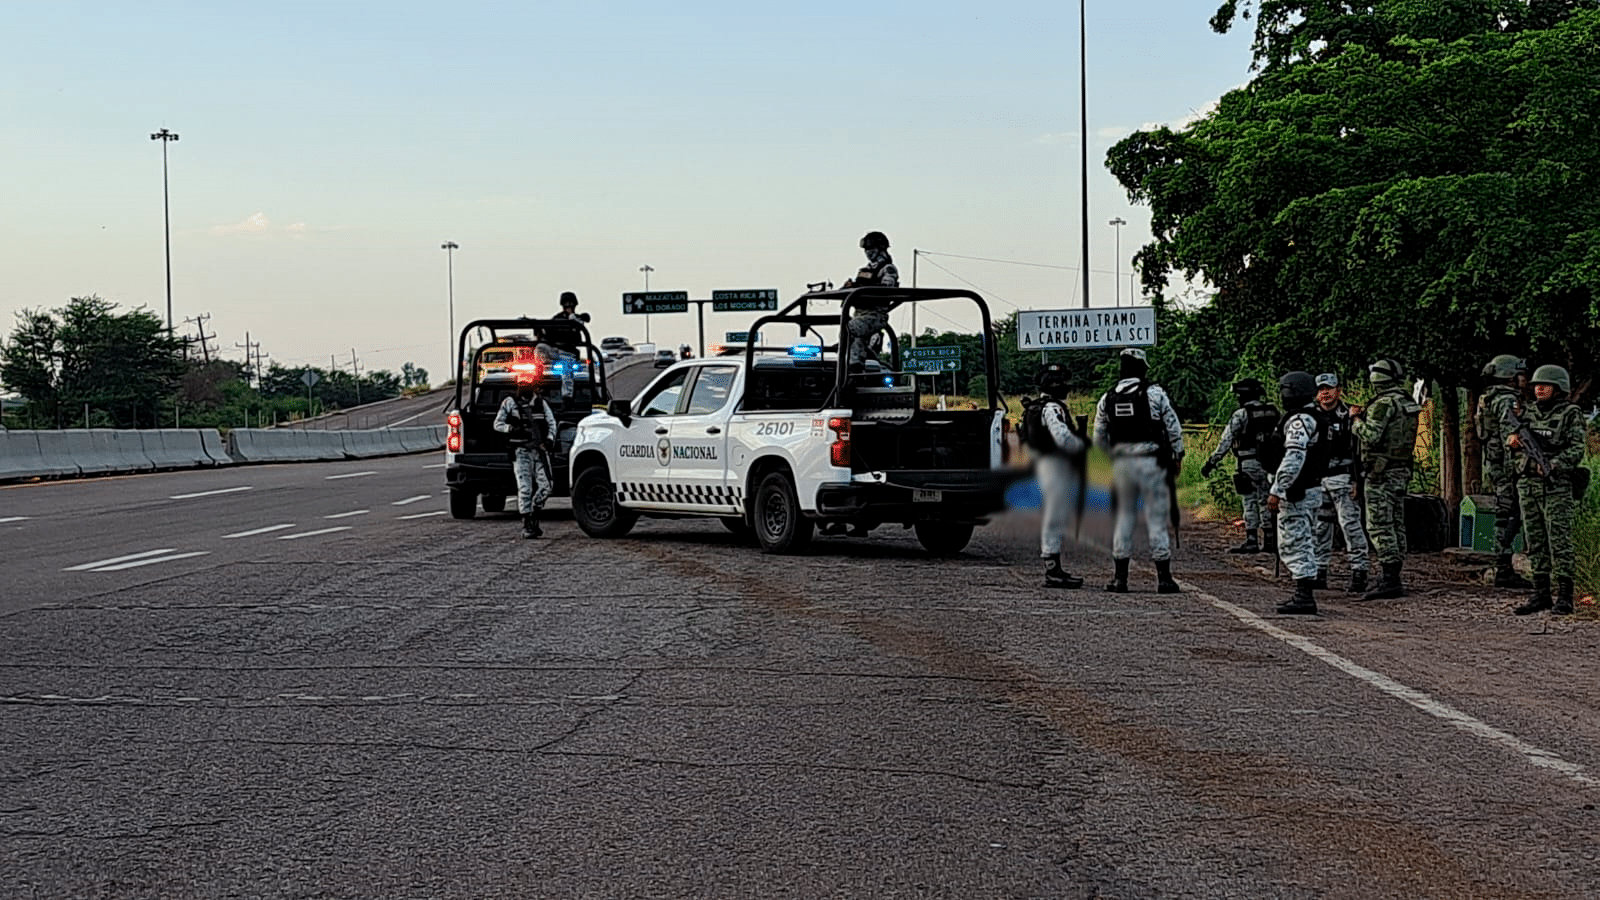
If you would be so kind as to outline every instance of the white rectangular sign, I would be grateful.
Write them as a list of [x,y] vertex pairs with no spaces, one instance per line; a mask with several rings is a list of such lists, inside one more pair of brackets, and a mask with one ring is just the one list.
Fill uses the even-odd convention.
[[1124,308],[1095,308],[1060,310],[1022,310],[1018,312],[1018,346],[1019,350],[1085,349],[1130,346],[1148,346],[1156,344],[1155,310],[1151,307],[1128,307]]

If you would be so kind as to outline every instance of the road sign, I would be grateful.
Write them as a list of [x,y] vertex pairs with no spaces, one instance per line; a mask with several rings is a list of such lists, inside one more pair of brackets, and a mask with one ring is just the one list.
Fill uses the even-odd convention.
[[712,295],[712,308],[714,312],[747,311],[775,311],[778,307],[778,291],[774,289],[756,289],[752,290],[713,290]]
[[759,343],[760,339],[760,333],[756,331],[752,339],[751,332],[745,331],[730,331],[725,333],[725,342],[732,344]]
[[902,371],[923,374],[934,374],[952,371],[959,371],[961,367],[960,359],[908,359],[903,362]]
[[688,307],[688,293],[684,291],[672,291],[668,292],[625,292],[622,296],[623,314],[646,314],[686,312]]
[[1060,349],[1080,349],[1154,345],[1156,341],[1155,313],[1153,307],[1129,307],[1125,308],[1093,308],[1043,311],[1023,310],[1018,312],[1018,349],[1025,351]]
[[961,367],[961,348],[957,345],[945,345],[908,348],[902,348],[902,371],[931,374],[949,371],[958,371]]
[[953,359],[959,361],[961,354],[961,349],[959,345],[944,345],[938,346],[907,347],[902,349],[902,358],[908,360]]
[[309,388],[310,388],[320,381],[320,377],[315,371],[307,369],[302,375],[300,380]]

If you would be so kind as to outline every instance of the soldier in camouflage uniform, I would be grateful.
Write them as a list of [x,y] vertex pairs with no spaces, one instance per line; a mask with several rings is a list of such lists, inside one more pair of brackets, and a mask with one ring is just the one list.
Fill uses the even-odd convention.
[[[1582,410],[1570,401],[1570,378],[1565,368],[1547,364],[1535,370],[1530,380],[1536,400],[1526,410],[1520,428],[1507,439],[1511,462],[1518,472],[1517,481],[1536,593],[1514,613],[1523,615],[1549,609],[1556,615],[1572,615],[1575,568],[1575,551],[1572,532],[1576,506],[1574,485],[1587,486],[1587,473],[1581,473],[1587,425]],[[1559,587],[1553,600],[1550,589],[1553,574]]]
[[[888,309],[869,300],[862,300],[853,306],[851,318],[847,325],[850,348],[847,356],[850,372],[861,372],[868,357],[877,358],[872,343],[889,324]],[[862,267],[855,277],[846,281],[842,287],[851,288],[874,286],[898,287],[898,271],[888,251],[890,246],[888,239],[882,232],[875,231],[865,234],[859,243],[867,258],[867,265]]]
[[[1207,478],[1231,449],[1238,463],[1233,483],[1242,500],[1246,539],[1242,544],[1228,549],[1230,553],[1276,552],[1277,544],[1275,518],[1264,511],[1271,482],[1266,461],[1261,458],[1264,439],[1276,432],[1280,419],[1279,411],[1264,398],[1264,388],[1257,378],[1245,378],[1231,387],[1240,405],[1233,413],[1215,449],[1202,467],[1202,476]],[[1264,543],[1258,543],[1258,528],[1264,537]]]
[[1497,560],[1494,585],[1502,588],[1527,589],[1535,586],[1516,572],[1512,564],[1514,539],[1522,527],[1518,494],[1517,473],[1509,454],[1507,439],[1510,435],[1509,417],[1522,415],[1526,362],[1507,353],[1494,357],[1482,370],[1489,383],[1480,398],[1474,416],[1475,431],[1482,447],[1484,464],[1495,496],[1496,520],[1495,549]]
[[1138,506],[1142,500],[1153,561],[1158,573],[1157,593],[1179,593],[1180,589],[1170,572],[1171,551],[1168,529],[1179,525],[1172,517],[1172,476],[1181,467],[1184,445],[1181,424],[1164,390],[1146,379],[1148,364],[1143,350],[1127,347],[1119,355],[1120,378],[1116,386],[1099,399],[1094,419],[1093,441],[1112,458],[1113,498],[1116,510],[1113,538],[1114,577],[1104,589],[1122,594],[1128,591],[1127,580]]
[[1368,532],[1381,568],[1380,582],[1360,600],[1396,599],[1404,595],[1401,575],[1406,551],[1405,500],[1411,475],[1420,405],[1405,391],[1404,370],[1398,362],[1391,359],[1380,359],[1369,366],[1369,381],[1378,392],[1368,407],[1351,406],[1352,430],[1358,443],[1364,469]]
[[1087,442],[1075,427],[1065,401],[1070,385],[1066,369],[1058,363],[1049,363],[1041,367],[1036,383],[1047,398],[1040,413],[1040,424],[1049,436],[1049,451],[1040,451],[1036,461],[1036,473],[1043,500],[1043,514],[1041,522],[1041,557],[1045,562],[1044,583],[1046,587],[1074,589],[1083,586],[1083,579],[1068,572],[1062,564],[1062,551],[1073,530],[1083,487],[1083,471]]
[[1338,375],[1324,372],[1316,377],[1316,406],[1327,432],[1329,453],[1327,471],[1323,479],[1324,497],[1317,519],[1318,589],[1327,589],[1327,578],[1331,562],[1335,524],[1343,536],[1352,576],[1346,594],[1363,594],[1367,591],[1368,573],[1368,541],[1363,527],[1361,507],[1357,501],[1355,483],[1357,461],[1348,405],[1342,401]]
[[1317,614],[1314,592],[1317,573],[1317,557],[1314,519],[1323,499],[1322,482],[1327,470],[1328,444],[1325,425],[1315,411],[1316,390],[1313,377],[1306,372],[1289,372],[1280,379],[1279,388],[1285,411],[1280,430],[1284,452],[1276,471],[1267,503],[1278,517],[1279,555],[1295,580],[1295,593],[1275,609],[1280,614]]
[[518,488],[518,504],[523,522],[523,537],[531,540],[543,536],[538,517],[551,492],[550,468],[548,459],[557,431],[557,421],[550,405],[542,396],[542,386],[537,375],[525,374],[518,376],[515,395],[504,398],[492,427],[497,431],[508,434],[510,445],[514,448],[513,469]]

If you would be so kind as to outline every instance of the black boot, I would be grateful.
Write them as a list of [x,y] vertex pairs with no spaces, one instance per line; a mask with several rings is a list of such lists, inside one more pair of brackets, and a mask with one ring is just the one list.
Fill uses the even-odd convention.
[[1527,615],[1550,609],[1553,605],[1553,599],[1551,593],[1551,575],[1535,573],[1533,579],[1535,588],[1534,592],[1526,602],[1514,610],[1515,615]]
[[1313,592],[1316,579],[1306,578],[1296,578],[1295,583],[1295,592],[1290,598],[1276,607],[1276,613],[1283,615],[1314,615],[1318,612]]
[[1170,560],[1156,560],[1155,565],[1158,575],[1157,594],[1171,594],[1180,593],[1180,588],[1176,581],[1172,578],[1170,570]]
[[1554,605],[1551,611],[1553,615],[1570,615],[1574,613],[1573,601],[1574,579],[1570,577],[1561,577],[1557,579],[1558,589]]
[[1350,583],[1347,589],[1346,593],[1351,594],[1363,594],[1367,591],[1368,585],[1368,571],[1364,568],[1359,568],[1352,571]]
[[1318,567],[1316,579],[1315,577],[1313,588],[1317,590],[1328,590],[1328,578],[1329,570],[1324,567]]
[[524,539],[536,539],[542,537],[542,530],[539,525],[537,512],[533,513],[525,513],[523,516],[523,530],[522,535]]
[[1243,554],[1255,554],[1261,552],[1261,547],[1257,539],[1257,531],[1254,529],[1247,529],[1245,541],[1239,545],[1228,549],[1228,553]]
[[1276,553],[1278,548],[1277,534],[1275,529],[1263,529],[1264,539],[1262,547],[1262,552],[1271,553]]
[[1494,587],[1524,590],[1534,588],[1533,583],[1522,577],[1514,568],[1511,554],[1503,554],[1498,556],[1494,583]]
[[1361,601],[1370,601],[1384,599],[1395,599],[1404,596],[1403,586],[1400,578],[1402,563],[1398,562],[1392,563],[1381,563],[1381,572],[1379,581],[1375,588],[1361,597]]
[[1076,589],[1082,587],[1084,581],[1081,577],[1073,576],[1062,567],[1059,556],[1052,556],[1047,558],[1044,586],[1053,588]]
[[1122,593],[1128,593],[1128,586],[1127,582],[1129,563],[1129,559],[1118,559],[1114,558],[1115,574],[1112,580],[1106,584],[1105,590],[1109,592]]

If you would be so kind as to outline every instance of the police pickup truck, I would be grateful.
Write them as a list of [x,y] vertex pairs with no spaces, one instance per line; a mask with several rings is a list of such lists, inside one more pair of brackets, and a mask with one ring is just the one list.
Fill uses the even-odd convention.
[[[749,329],[767,336],[794,331],[790,345],[747,346],[742,356],[683,360],[665,370],[632,401],[612,400],[605,411],[580,421],[570,452],[573,511],[578,525],[591,537],[614,538],[626,534],[640,517],[717,516],[735,534],[752,534],[767,552],[794,552],[806,545],[820,525],[825,533],[863,534],[880,525],[899,524],[912,528],[923,547],[935,555],[955,555],[967,545],[976,526],[1001,507],[1004,490],[1004,410],[996,390],[998,365],[987,304],[975,293],[963,291],[872,287],[805,295]],[[989,387],[986,407],[950,411],[922,409],[915,373],[898,371],[901,346],[893,331],[887,332],[887,362],[869,360],[852,372],[839,341],[855,307],[870,305],[885,310],[936,300],[975,304],[985,337],[982,362]]]
[[[445,457],[445,475],[452,518],[473,519],[480,500],[485,512],[498,513],[505,509],[507,497],[517,494],[508,435],[494,430],[493,423],[503,399],[514,394],[519,379],[537,378],[559,424],[555,450],[550,454],[553,496],[567,496],[570,485],[566,463],[578,422],[609,401],[603,364],[584,324],[576,319],[477,319],[462,329],[458,351],[462,378],[458,378],[453,402],[446,415],[448,426]],[[486,334],[488,340],[470,349],[472,337]]]

